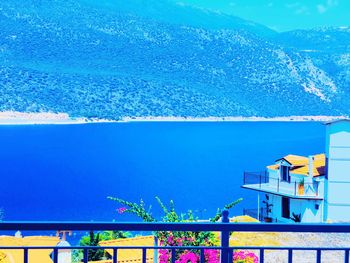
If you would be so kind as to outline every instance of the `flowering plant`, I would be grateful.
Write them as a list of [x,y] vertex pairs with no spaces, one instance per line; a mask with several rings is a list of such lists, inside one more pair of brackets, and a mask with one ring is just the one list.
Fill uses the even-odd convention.
[[254,253],[253,252],[240,250],[241,251],[235,251],[233,257],[233,262],[236,263],[258,263],[258,258],[256,254]]
[[126,207],[122,207],[120,209],[119,207],[116,211],[120,214],[122,214],[128,209]]
[[[181,246],[185,247],[204,246],[219,246],[219,237],[212,232],[194,232],[186,231],[188,232],[170,231],[157,231],[155,234],[159,241],[160,246],[169,247],[174,247]],[[131,213],[136,215],[141,218],[145,222],[158,222],[147,209],[146,211],[144,202],[141,200],[140,204],[131,202],[118,198],[108,197],[108,199],[116,201],[124,206],[117,209],[117,212],[121,214],[126,213]],[[192,210],[180,215],[176,213],[173,201],[170,201],[170,208],[166,207],[162,201],[157,196],[156,199],[165,214],[161,219],[162,222],[193,222],[197,221],[192,212]],[[193,249],[181,250],[177,249],[175,254],[176,258],[176,263],[198,263],[200,260],[200,249]],[[204,252],[205,261],[208,263],[218,263],[220,260],[220,255],[218,250],[212,249],[205,249]],[[159,263],[167,263],[171,262],[171,250],[165,248],[159,250]],[[239,199],[223,207],[229,209],[233,207],[243,200]],[[216,222],[220,219],[222,211],[218,210],[217,214],[211,219],[212,222]],[[251,263],[248,260],[247,263]]]

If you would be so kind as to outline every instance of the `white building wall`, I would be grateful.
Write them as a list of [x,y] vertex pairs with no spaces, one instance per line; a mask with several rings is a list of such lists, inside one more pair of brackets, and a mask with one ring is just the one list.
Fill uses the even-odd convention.
[[323,221],[324,204],[323,201],[313,200],[293,200],[293,209],[291,206],[291,212],[297,213],[292,210],[298,211],[302,215],[301,220],[304,223],[319,223]]
[[326,209],[324,217],[325,220],[336,221],[350,221],[350,121],[338,121],[327,125],[326,144],[326,156],[328,160],[328,180],[326,180],[326,191],[325,195]]
[[269,181],[269,185],[272,189],[276,189],[276,192],[278,187],[278,182],[280,174],[278,170],[267,169],[269,170],[267,170],[268,172]]
[[275,220],[276,218],[279,221],[285,222],[289,222],[289,220],[286,221],[286,220],[281,217],[282,211],[281,203],[282,201],[281,196],[274,195],[270,194],[270,198],[272,205],[273,203],[272,209],[271,207],[272,212],[270,216],[272,218]]
[[[72,250],[68,249],[59,249],[58,252],[58,263],[71,263],[72,261]],[[63,241],[63,240],[58,243],[57,247],[70,247],[70,245],[67,241]]]
[[321,177],[319,177],[315,179],[315,182],[319,183],[317,184],[319,185],[315,186],[315,191],[317,191],[318,195],[318,197],[323,197],[324,199],[325,195],[325,177],[323,176]]
[[[303,178],[305,179],[306,177],[302,175],[298,175],[296,174],[290,173],[291,178],[291,182],[289,183],[290,182],[281,181],[280,171],[276,170],[268,169],[269,183],[270,190],[271,190],[285,194],[294,195],[298,193],[298,186],[299,182],[301,182]],[[306,187],[305,189],[305,194],[310,193],[310,195],[313,195],[314,191],[312,186],[308,193],[308,189]],[[296,184],[294,183],[297,182]]]
[[318,184],[314,181],[308,176],[297,174],[290,173],[291,179],[291,183],[281,181],[280,171],[278,170],[267,169],[269,178],[269,181],[268,185],[271,190],[277,191],[281,193],[292,195],[298,195],[298,191],[299,183],[304,179],[304,190],[305,188],[304,195],[315,196],[318,191],[318,197],[323,197],[323,193],[324,193],[322,184]]
[[[323,201],[319,200],[294,199],[293,199],[290,199],[290,217],[292,217],[292,213],[295,213],[296,215],[301,214],[301,221],[304,223],[318,223],[322,222],[323,218],[324,209],[324,205]],[[282,197],[277,195],[270,194],[270,201],[273,203],[272,212],[270,215],[273,219],[279,222],[283,222],[287,223],[294,222],[293,220],[282,217]],[[318,205],[318,208],[315,206]]]

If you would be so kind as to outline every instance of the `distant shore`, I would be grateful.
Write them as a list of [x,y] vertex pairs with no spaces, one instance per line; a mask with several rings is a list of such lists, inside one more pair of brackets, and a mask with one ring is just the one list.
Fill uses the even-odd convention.
[[239,116],[233,117],[159,117],[155,116],[141,117],[125,117],[120,120],[113,120],[90,118],[80,117],[76,118],[72,117],[65,113],[28,113],[7,111],[5,112],[0,112],[0,125],[18,125],[41,124],[76,124],[99,123],[116,123],[139,122],[229,122],[260,121],[264,122],[283,121],[295,121],[293,122],[307,121],[324,122],[347,118],[347,116],[295,116],[273,117],[269,118],[265,117],[254,117],[256,116],[248,117]]
[[284,121],[288,122],[289,121],[299,122],[302,121],[306,121],[325,122],[349,118],[346,116],[294,116],[272,117],[258,117],[254,116],[250,117],[238,116],[233,117],[124,117],[121,122],[243,122],[247,121],[256,122],[265,122]]
[[81,124],[86,123],[86,118],[71,118],[68,114],[62,113],[33,113],[13,112],[7,111],[5,112],[0,112],[0,125],[16,125],[39,124]]

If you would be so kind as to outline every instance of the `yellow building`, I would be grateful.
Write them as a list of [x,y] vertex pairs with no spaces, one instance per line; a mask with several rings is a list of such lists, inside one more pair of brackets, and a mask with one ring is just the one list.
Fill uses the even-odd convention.
[[[155,238],[152,234],[152,236],[143,236],[130,238],[120,239],[105,241],[99,243],[100,246],[127,247],[131,247],[146,246],[150,247],[155,245]],[[118,263],[125,262],[142,262],[142,250],[128,249],[118,249]],[[148,249],[146,253],[146,262],[154,262],[154,249]],[[109,255],[113,256],[113,249],[107,249],[106,251]],[[106,260],[104,261],[99,261],[99,263],[112,263],[112,260]]]
[[[5,236],[0,236],[0,246],[5,247],[3,246],[21,247],[26,246],[31,247],[40,246],[56,246],[60,241],[59,237],[37,236],[30,236],[22,238],[23,237]],[[0,263],[23,263],[24,254],[23,249],[0,249]],[[28,257],[29,263],[52,263],[50,256],[53,250],[52,249],[38,250],[34,249],[28,251]]]

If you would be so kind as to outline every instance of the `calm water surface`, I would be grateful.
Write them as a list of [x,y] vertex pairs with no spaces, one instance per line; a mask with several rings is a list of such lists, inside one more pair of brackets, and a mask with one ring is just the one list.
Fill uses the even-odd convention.
[[207,218],[215,214],[216,209],[240,197],[244,198],[243,202],[233,210],[230,214],[240,214],[243,208],[256,208],[257,193],[241,189],[243,171],[259,171],[275,160],[290,153],[304,155],[324,152],[325,128],[321,123],[245,122],[198,123],[182,122],[136,123],[64,125],[0,126],[0,206],[5,210],[5,220],[131,220],[135,218],[116,213],[117,204],[105,198],[110,195],[138,202],[141,198],[148,204],[153,204],[152,210],[155,217],[161,214],[154,197],[158,196],[166,203],[172,199],[180,213],[190,209],[194,210],[198,216]]

